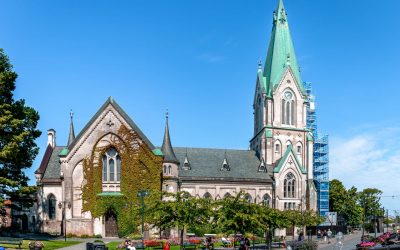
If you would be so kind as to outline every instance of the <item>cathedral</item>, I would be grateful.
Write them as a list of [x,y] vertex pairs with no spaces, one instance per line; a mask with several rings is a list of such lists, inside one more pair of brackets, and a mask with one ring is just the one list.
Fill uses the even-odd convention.
[[[255,203],[262,203],[281,210],[298,208],[317,210],[317,195],[313,179],[313,149],[314,137],[306,125],[307,106],[309,102],[302,80],[291,37],[286,13],[282,0],[279,0],[278,5],[273,14],[273,26],[265,63],[259,65],[256,76],[253,106],[254,112],[254,134],[250,141],[249,149],[237,150],[207,148],[173,147],[173,135],[169,131],[167,113],[163,143],[161,147],[154,146],[151,142],[124,110],[110,96],[76,137],[71,114],[71,120],[68,144],[64,146],[57,145],[55,130],[49,129],[47,147],[41,163],[35,174],[39,189],[38,194],[36,214],[38,231],[57,234],[65,232],[76,235],[102,235],[103,237],[116,236],[118,229],[119,214],[112,210],[101,210],[101,204],[119,197],[137,199],[137,190],[145,189],[157,189],[169,192],[188,191],[192,196],[219,199],[244,191],[246,200]],[[279,235],[283,235],[287,232],[282,230]]]

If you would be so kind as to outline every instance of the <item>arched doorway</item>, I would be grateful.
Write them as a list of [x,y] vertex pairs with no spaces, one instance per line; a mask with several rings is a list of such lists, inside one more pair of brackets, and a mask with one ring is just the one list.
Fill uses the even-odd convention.
[[28,229],[28,218],[26,214],[23,214],[21,217],[22,225],[21,227],[22,231],[27,231]]
[[113,210],[111,209],[110,209],[106,212],[105,217],[105,236],[108,237],[118,237],[118,232],[117,217]]

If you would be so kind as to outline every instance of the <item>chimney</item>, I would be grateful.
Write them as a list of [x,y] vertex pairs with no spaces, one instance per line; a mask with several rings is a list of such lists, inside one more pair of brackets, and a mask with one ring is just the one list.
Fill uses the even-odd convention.
[[48,132],[48,140],[47,144],[54,148],[56,145],[56,131],[54,129],[50,129],[46,132]]

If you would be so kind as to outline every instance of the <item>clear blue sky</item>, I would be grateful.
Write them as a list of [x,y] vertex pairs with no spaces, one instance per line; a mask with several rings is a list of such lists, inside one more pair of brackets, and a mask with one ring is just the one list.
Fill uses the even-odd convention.
[[[184,1],[17,1],[1,1],[0,30],[0,45],[10,57],[19,76],[16,95],[38,110],[41,116],[39,128],[44,134],[36,141],[42,149],[29,174],[32,178],[45,149],[47,129],[54,128],[57,132],[57,145],[65,145],[67,141],[70,109],[74,110],[76,133],[80,130],[109,96],[113,96],[155,145],[161,145],[164,126],[164,113],[167,107],[170,112],[170,126],[173,145],[182,146],[228,148],[247,148],[253,131],[252,102],[255,86],[257,62],[265,59],[272,23],[272,14],[278,0],[230,1]],[[320,131],[331,135],[331,177],[341,179],[347,187],[354,185],[359,188],[374,186],[383,189],[386,195],[399,195],[400,161],[400,143],[395,139],[400,137],[398,98],[400,87],[398,73],[399,60],[400,16],[395,13],[400,7],[399,0],[284,0],[303,80],[313,82],[316,96]],[[400,203],[398,199],[383,198],[384,205],[394,210]]]

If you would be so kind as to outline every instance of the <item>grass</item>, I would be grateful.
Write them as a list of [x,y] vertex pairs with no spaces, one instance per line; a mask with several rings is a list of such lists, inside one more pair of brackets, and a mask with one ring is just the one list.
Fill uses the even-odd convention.
[[[82,242],[76,241],[65,241],[55,240],[51,240],[49,241],[42,241],[44,244],[44,250],[51,250],[69,246],[81,243]],[[0,246],[4,247],[8,249],[18,249],[18,246],[14,245],[0,244]],[[31,240],[23,240],[23,245],[22,243],[21,249],[29,249],[28,245],[30,241]]]
[[107,246],[109,250],[113,250],[116,249],[119,244],[123,242],[124,241],[113,241],[115,242],[110,242],[106,244],[106,248]]

